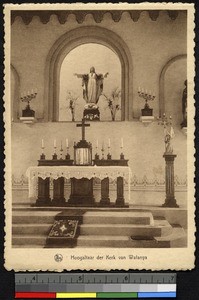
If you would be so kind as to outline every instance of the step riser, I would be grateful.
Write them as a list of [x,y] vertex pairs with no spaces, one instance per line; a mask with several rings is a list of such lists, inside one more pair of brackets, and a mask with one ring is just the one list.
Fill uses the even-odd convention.
[[13,224],[35,224],[33,223],[38,224],[46,223],[49,224],[53,224],[54,220],[54,216],[20,216],[14,215],[12,221],[13,219]]
[[35,245],[39,246],[44,247],[46,242],[46,237],[41,237],[33,238],[35,239],[28,237],[30,238],[26,237],[25,238],[23,237],[13,237],[12,242],[13,246],[20,245]]
[[158,237],[162,235],[167,235],[171,233],[172,229],[171,227],[165,228],[130,228],[132,227],[124,228],[119,228],[109,227],[105,228],[95,227],[91,227],[89,228],[85,226],[85,227],[80,226],[80,234],[83,235],[103,235],[120,236],[156,236]]
[[82,247],[98,247],[125,248],[154,248],[169,247],[169,242],[164,243],[166,242],[148,241],[127,241],[123,242],[117,241],[108,241],[100,240],[95,241],[87,240],[77,240],[77,246]]
[[13,226],[12,232],[14,233],[12,234],[22,234],[20,235],[29,234],[33,234],[33,235],[37,234],[48,235],[52,226],[46,225],[48,226],[43,226],[39,227],[37,226],[35,227],[34,225],[30,227],[26,227],[25,224],[22,228],[22,226],[18,227],[17,225],[17,227]]
[[150,218],[134,217],[125,217],[127,218],[121,217],[111,217],[109,218],[101,216],[102,217],[88,216],[83,217],[83,224],[128,224],[150,225]]

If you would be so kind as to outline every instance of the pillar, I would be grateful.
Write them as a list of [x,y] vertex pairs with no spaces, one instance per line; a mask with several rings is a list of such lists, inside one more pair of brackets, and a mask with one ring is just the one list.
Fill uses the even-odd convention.
[[65,205],[64,190],[64,177],[59,177],[61,178],[55,179],[53,181],[53,194],[52,205],[55,206],[63,206]]
[[125,205],[124,194],[124,178],[122,177],[117,177],[117,193],[116,206],[123,207]]
[[101,180],[101,196],[100,205],[104,206],[108,206],[110,205],[109,190],[109,179],[108,177]]
[[165,203],[161,206],[166,207],[179,207],[176,202],[175,196],[174,177],[174,160],[176,156],[175,154],[165,153],[163,156],[165,159],[166,164],[165,169],[165,176],[166,192],[166,196]]
[[36,206],[49,206],[51,205],[50,192],[50,178],[43,179],[39,177],[38,178],[38,197],[36,201]]

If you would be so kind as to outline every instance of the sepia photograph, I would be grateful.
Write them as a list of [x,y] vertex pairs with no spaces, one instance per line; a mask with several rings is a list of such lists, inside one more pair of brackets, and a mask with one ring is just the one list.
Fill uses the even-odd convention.
[[21,270],[122,269],[173,269],[180,270],[193,268],[195,247],[194,200],[194,65],[194,4],[153,3],[129,4],[80,4],[5,4],[4,9],[5,35],[5,94],[4,98],[5,144],[5,212],[6,216],[5,265],[7,269]]

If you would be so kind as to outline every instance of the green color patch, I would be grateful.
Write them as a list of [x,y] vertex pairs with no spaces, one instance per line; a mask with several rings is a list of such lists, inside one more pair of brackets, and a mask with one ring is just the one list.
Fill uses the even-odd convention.
[[138,293],[124,292],[99,292],[98,294],[97,292],[97,297],[95,298],[114,298],[112,299],[117,298],[138,298]]

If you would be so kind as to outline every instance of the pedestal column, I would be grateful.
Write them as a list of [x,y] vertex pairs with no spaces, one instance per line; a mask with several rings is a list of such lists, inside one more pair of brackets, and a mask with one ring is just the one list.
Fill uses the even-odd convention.
[[100,205],[104,206],[108,206],[110,205],[109,190],[109,179],[108,177],[101,180],[101,196]]
[[55,180],[53,180],[53,194],[52,205],[55,206],[63,206],[65,205],[64,190],[64,179],[65,178],[61,177]]
[[165,174],[166,192],[166,196],[165,203],[161,206],[166,207],[179,207],[176,202],[175,196],[174,177],[174,160],[176,156],[175,154],[165,153],[163,156],[165,159],[166,164],[165,169]]
[[124,178],[122,177],[117,177],[117,193],[116,206],[117,206],[121,207],[125,205],[124,194]]
[[50,178],[43,179],[39,177],[38,180],[38,197],[36,201],[36,206],[47,206],[51,205],[50,192]]

